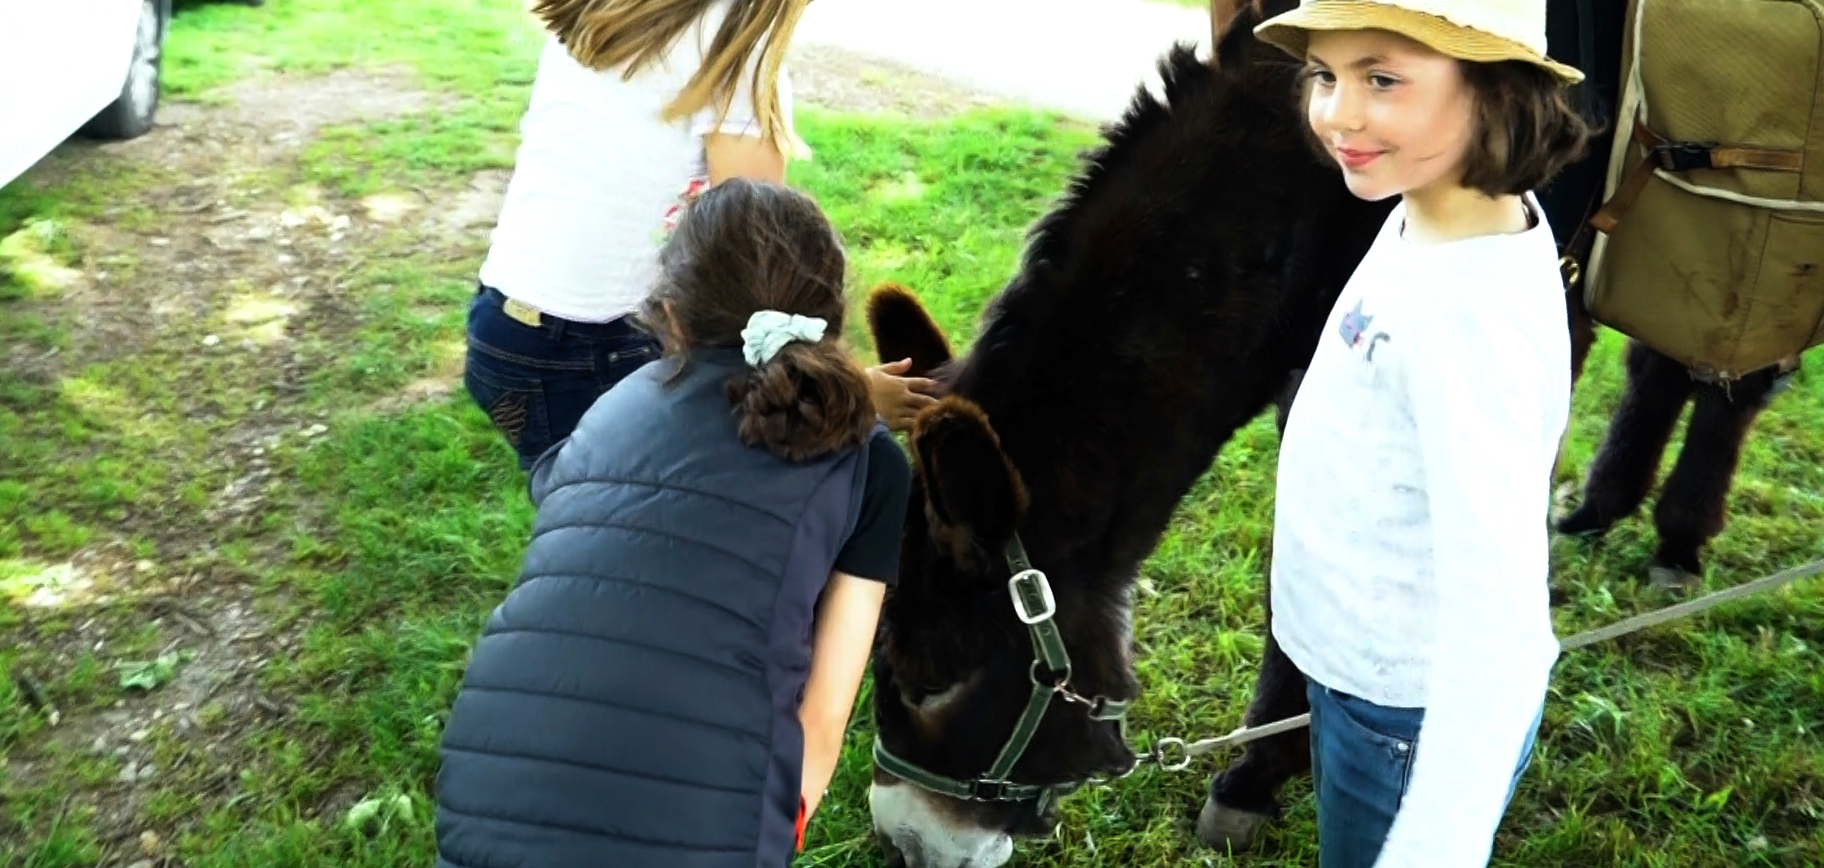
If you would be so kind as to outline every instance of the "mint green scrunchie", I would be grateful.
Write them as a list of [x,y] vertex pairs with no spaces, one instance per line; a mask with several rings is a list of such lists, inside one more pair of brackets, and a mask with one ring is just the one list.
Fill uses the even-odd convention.
[[754,313],[741,333],[745,358],[749,365],[756,368],[768,362],[787,344],[794,341],[815,342],[821,340],[827,327],[827,322],[821,318],[809,317],[772,310],[763,310]]

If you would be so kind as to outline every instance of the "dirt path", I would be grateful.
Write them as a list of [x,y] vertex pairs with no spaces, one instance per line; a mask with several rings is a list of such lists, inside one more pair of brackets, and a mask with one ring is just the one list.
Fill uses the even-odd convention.
[[924,120],[941,119],[969,109],[1005,105],[1006,99],[888,60],[870,57],[837,47],[815,44],[794,46],[789,59],[795,98],[803,102],[836,111],[894,114]]
[[1158,83],[1157,64],[1176,41],[1191,44],[1207,54],[1210,31],[1209,8],[1146,0],[921,0],[911,3],[882,0],[846,0],[840,3],[811,3],[793,39],[796,47],[834,47],[882,58],[1035,107],[1058,111],[1093,124],[1116,119],[1126,108],[1140,82]]

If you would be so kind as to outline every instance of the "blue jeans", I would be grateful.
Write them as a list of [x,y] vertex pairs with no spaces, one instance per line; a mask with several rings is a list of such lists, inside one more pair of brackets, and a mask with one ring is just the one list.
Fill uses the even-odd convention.
[[568,437],[588,407],[619,381],[661,354],[658,342],[623,317],[606,323],[580,323],[543,315],[541,325],[531,326],[504,313],[505,295],[486,285],[479,287],[469,309],[464,381],[467,391],[517,453],[520,468],[527,471],[540,455]]
[[[1425,709],[1384,707],[1328,688],[1307,678],[1307,694],[1311,709],[1310,735],[1313,784],[1316,797],[1320,868],[1373,868],[1409,785]],[[1525,742],[1506,796],[1509,802],[1530,759],[1539,722],[1537,715]]]

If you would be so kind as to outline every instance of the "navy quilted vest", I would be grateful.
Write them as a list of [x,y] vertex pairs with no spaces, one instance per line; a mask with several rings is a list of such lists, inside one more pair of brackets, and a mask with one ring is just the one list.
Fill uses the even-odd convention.
[[674,359],[649,363],[597,400],[567,442],[540,460],[530,480],[538,515],[518,583],[485,624],[444,732],[437,789],[438,868],[724,868],[788,865],[793,849],[803,753],[797,710],[808,671],[813,609],[839,551],[857,521],[866,473],[865,447],[804,464],[789,464],[740,442],[723,384],[744,365],[737,350],[697,350],[683,378],[667,386]]

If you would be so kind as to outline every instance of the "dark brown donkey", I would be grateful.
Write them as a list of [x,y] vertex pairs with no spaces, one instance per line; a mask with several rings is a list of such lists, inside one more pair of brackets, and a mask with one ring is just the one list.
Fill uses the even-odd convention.
[[[886,602],[873,672],[879,751],[871,804],[878,838],[905,864],[943,868],[999,865],[1010,856],[1012,835],[1045,833],[1055,822],[1055,796],[1094,776],[1124,774],[1136,763],[1120,724],[1122,704],[1140,692],[1131,667],[1130,588],[1180,501],[1235,431],[1284,396],[1290,373],[1310,358],[1326,314],[1393,204],[1358,201],[1310,148],[1295,97],[1299,64],[1251,36],[1258,12],[1247,8],[1219,45],[1219,66],[1206,65],[1180,46],[1163,61],[1164,101],[1142,91],[1054,208],[1032,228],[1019,270],[989,306],[971,352],[959,360],[914,298],[900,289],[878,290],[869,306],[870,325],[884,358],[907,358],[948,386],[948,397],[921,418],[910,440],[917,471],[897,586]],[[1254,744],[1241,764],[1262,772],[1239,780],[1227,804],[1262,817],[1271,813],[1276,788],[1309,765],[1302,732]],[[1021,550],[1048,579],[1050,601],[1028,574],[1019,612],[1008,595]],[[1302,684],[1261,682],[1258,697],[1303,697]],[[1278,709],[1258,699],[1249,719],[1272,719]],[[1060,681],[1094,708],[1049,692]],[[1301,677],[1289,666],[1267,668],[1272,677]]]
[[[1130,587],[1178,503],[1232,434],[1276,401],[1283,412],[1331,305],[1392,204],[1355,200],[1330,164],[1313,157],[1293,98],[1298,64],[1252,38],[1255,23],[1294,4],[1277,0],[1242,7],[1221,35],[1216,62],[1208,67],[1180,48],[1164,61],[1165,101],[1141,93],[1053,210],[1033,227],[1019,271],[985,310],[979,339],[961,360],[912,296],[894,287],[875,293],[868,317],[883,359],[907,358],[946,385],[950,395],[920,419],[910,439],[917,471],[902,553],[900,584],[887,600],[873,671],[878,744],[871,804],[877,836],[896,864],[945,868],[996,866],[1010,858],[1013,836],[1043,834],[1054,826],[1056,798],[1095,777],[1127,773],[1137,761],[1123,738],[1124,705],[1139,693],[1131,665]],[[1296,730],[1254,743],[1212,782],[1197,832],[1207,843],[1244,845],[1278,809],[1277,791],[1309,767],[1308,738]],[[1634,465],[1658,460],[1659,430],[1639,433],[1640,406],[1660,407],[1691,393],[1667,388],[1664,402],[1635,396],[1665,377],[1644,370],[1645,349],[1635,348],[1625,403],[1593,476],[1584,515],[1609,520],[1638,502]],[[1594,29],[1575,0],[1551,0],[1552,54],[1601,67],[1596,79],[1610,84],[1585,110],[1602,118],[1611,104],[1616,20],[1597,3]],[[1605,139],[1541,194],[1561,247],[1581,259],[1591,239],[1576,232],[1600,189]],[[1689,465],[1716,466],[1703,485],[1669,486],[1665,499],[1718,507],[1745,424],[1725,412],[1703,410],[1698,413],[1718,434]],[[1266,634],[1266,652],[1245,723],[1258,725],[1306,712],[1302,676]],[[1577,375],[1595,332],[1573,293],[1567,297]]]

